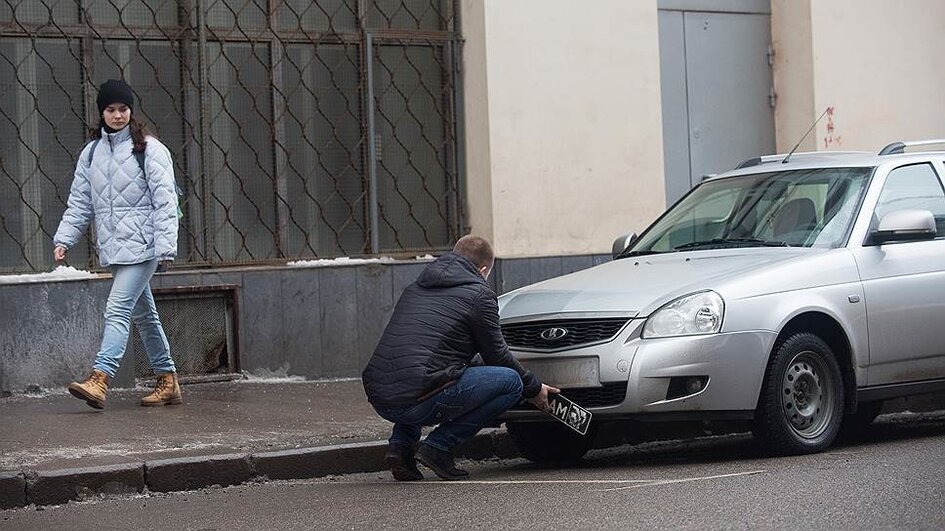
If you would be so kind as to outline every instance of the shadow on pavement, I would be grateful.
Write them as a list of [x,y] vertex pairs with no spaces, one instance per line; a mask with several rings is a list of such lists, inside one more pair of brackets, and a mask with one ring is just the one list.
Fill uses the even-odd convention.
[[[518,466],[524,469],[592,469],[616,466],[652,466],[682,464],[700,464],[763,459],[771,457],[749,432],[733,434],[646,442],[638,444],[629,444],[591,451],[581,462],[570,464],[565,463],[549,464],[527,463]],[[945,411],[924,413],[899,413],[881,416],[861,432],[853,434],[842,434],[828,450],[847,449],[906,440],[945,436]]]

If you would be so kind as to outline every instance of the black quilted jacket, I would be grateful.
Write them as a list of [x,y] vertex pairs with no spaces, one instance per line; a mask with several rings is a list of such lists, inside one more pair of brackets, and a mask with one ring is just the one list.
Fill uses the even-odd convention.
[[454,253],[448,253],[431,263],[400,297],[392,316],[367,366],[362,373],[364,388],[370,403],[381,406],[397,406],[414,404],[457,380],[478,352],[486,365],[510,367],[522,376],[525,397],[534,397],[541,389],[541,381],[512,357],[499,327],[496,295],[468,259]]

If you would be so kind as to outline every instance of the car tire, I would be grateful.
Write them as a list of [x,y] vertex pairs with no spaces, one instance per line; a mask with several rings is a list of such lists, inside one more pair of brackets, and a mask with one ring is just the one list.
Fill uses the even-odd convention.
[[820,452],[830,446],[838,434],[843,420],[844,396],[842,375],[837,361],[830,347],[819,337],[814,334],[805,332],[792,335],[777,346],[769,362],[762,388],[756,415],[754,433],[765,445],[765,449],[776,455],[794,455]]
[[531,461],[538,463],[570,463],[579,461],[592,447],[597,429],[595,425],[591,424],[586,435],[582,436],[563,425],[555,423],[535,422],[509,422],[506,427],[510,436],[522,456]]

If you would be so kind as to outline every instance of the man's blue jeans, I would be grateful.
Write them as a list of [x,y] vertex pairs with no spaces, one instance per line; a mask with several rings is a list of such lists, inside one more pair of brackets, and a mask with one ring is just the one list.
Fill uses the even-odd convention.
[[395,424],[389,442],[392,446],[413,449],[420,437],[422,426],[440,425],[426,437],[425,443],[437,449],[449,452],[457,445],[472,438],[478,431],[520,400],[522,396],[523,384],[520,375],[511,368],[490,366],[468,367],[457,383],[441,391],[432,397],[418,404],[401,407],[374,407],[379,415]]
[[106,304],[104,333],[100,350],[96,357],[93,368],[106,373],[111,377],[115,376],[127,345],[130,331],[130,321],[134,321],[148,355],[152,370],[158,374],[177,371],[170,355],[170,348],[159,319],[155,303],[148,283],[156,270],[158,263],[157,259],[131,265],[115,265],[108,267],[113,275],[113,284]]

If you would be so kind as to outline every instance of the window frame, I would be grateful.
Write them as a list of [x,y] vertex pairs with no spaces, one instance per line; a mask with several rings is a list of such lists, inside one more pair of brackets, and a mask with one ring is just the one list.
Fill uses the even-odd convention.
[[[880,201],[885,188],[894,172],[901,169],[916,166],[927,166],[932,172],[932,174],[942,193],[943,201],[945,201],[945,184],[942,180],[942,175],[936,167],[935,161],[931,160],[925,160],[902,164],[894,167],[887,171],[882,183],[879,187],[876,198],[871,207],[869,214],[869,219],[865,236],[862,243],[863,246],[869,246],[870,238],[872,233],[877,227],[881,220],[876,214],[877,209],[880,205]],[[930,240],[908,241],[892,241],[883,243],[883,245],[894,245],[916,243],[930,241],[945,240],[945,231],[941,234],[936,233],[936,237]]]

